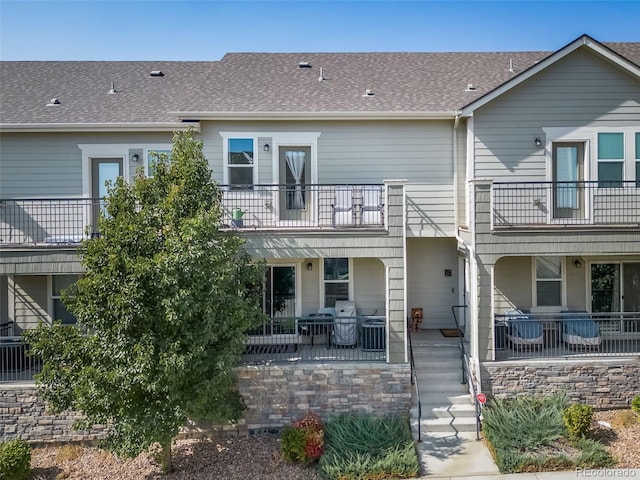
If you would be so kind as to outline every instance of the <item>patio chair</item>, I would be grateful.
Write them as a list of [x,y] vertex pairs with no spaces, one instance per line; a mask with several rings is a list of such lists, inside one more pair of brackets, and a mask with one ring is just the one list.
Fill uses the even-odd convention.
[[334,190],[334,202],[331,206],[332,210],[332,226],[355,226],[355,211],[353,199],[353,187],[348,185],[337,185]]
[[540,321],[533,320],[521,310],[517,309],[505,312],[507,324],[506,339],[511,342],[512,347],[517,348],[542,348],[544,342],[543,327]]
[[357,343],[357,323],[356,310],[354,302],[348,301],[336,301],[335,307],[336,315],[334,319],[333,338],[333,345],[338,346],[355,347]]
[[383,225],[383,196],[382,187],[377,185],[366,185],[362,187],[362,200],[360,222],[363,225]]
[[569,347],[598,347],[602,342],[599,326],[595,321],[591,319],[586,311],[574,311],[576,312],[567,311],[562,317],[562,334],[563,342]]

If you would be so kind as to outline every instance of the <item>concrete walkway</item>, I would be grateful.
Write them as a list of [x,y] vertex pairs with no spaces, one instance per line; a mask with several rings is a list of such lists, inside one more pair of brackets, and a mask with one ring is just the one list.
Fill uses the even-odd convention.
[[[424,330],[411,333],[418,380],[418,393],[422,407],[422,420],[420,424],[421,441],[417,445],[423,475],[419,479],[430,480],[561,480],[588,478],[619,478],[640,480],[640,469],[575,470],[559,472],[500,474],[485,443],[476,439],[475,412],[466,385],[461,385],[461,364],[458,338],[444,338],[439,330]],[[411,413],[411,425],[414,438],[418,439],[418,415],[417,398],[414,393],[414,403]]]

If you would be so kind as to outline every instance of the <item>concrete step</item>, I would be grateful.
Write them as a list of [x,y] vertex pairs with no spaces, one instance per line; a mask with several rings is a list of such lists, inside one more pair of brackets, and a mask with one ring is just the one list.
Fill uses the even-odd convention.
[[[439,418],[433,418],[423,419],[420,423],[422,432],[438,432],[455,434],[457,432],[476,432],[476,418],[474,417]],[[413,429],[417,430],[417,418],[411,418],[412,428]]]
[[[433,418],[448,418],[473,417],[475,418],[476,414],[475,406],[471,404],[452,404],[444,407],[442,404],[425,404],[421,403],[422,409],[422,419]],[[415,406],[416,411],[415,413],[417,416],[417,406]],[[413,414],[413,407],[412,409],[412,416]]]
[[444,407],[452,405],[473,405],[472,401],[469,394],[466,390],[466,385],[464,391],[450,392],[419,392],[420,403],[423,405],[438,405]]
[[436,379],[425,377],[422,378],[418,377],[417,382],[418,391],[422,397],[423,393],[427,395],[431,393],[463,393],[468,391],[468,387],[466,384],[462,384],[454,379]]

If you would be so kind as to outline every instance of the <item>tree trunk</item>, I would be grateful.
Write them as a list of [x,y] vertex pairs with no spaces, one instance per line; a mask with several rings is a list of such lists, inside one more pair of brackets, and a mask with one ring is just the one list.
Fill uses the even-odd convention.
[[163,452],[163,466],[162,464],[164,474],[168,474],[172,471],[171,454],[171,439],[170,441],[162,446]]

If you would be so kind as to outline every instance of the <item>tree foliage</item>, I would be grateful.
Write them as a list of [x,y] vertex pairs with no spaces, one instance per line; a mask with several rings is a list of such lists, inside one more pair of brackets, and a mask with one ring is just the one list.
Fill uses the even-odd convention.
[[78,329],[57,324],[50,328],[42,326],[27,336],[34,353],[43,359],[43,369],[37,378],[39,389],[53,413],[73,408],[87,416],[77,427],[86,428],[94,424],[109,425],[109,443],[118,454],[134,455],[159,441],[165,448],[188,418],[220,421],[238,419],[244,407],[231,370],[244,347],[245,331],[263,322],[258,289],[250,286],[261,285],[264,273],[263,265],[252,261],[243,246],[243,240],[233,233],[221,231],[221,192],[213,181],[201,145],[190,131],[175,133],[170,160],[160,159],[153,178],[144,178],[140,173],[131,184],[121,178],[111,187],[99,222],[100,236],[83,242],[81,254],[85,272],[71,291],[63,292],[63,302],[77,318]]

